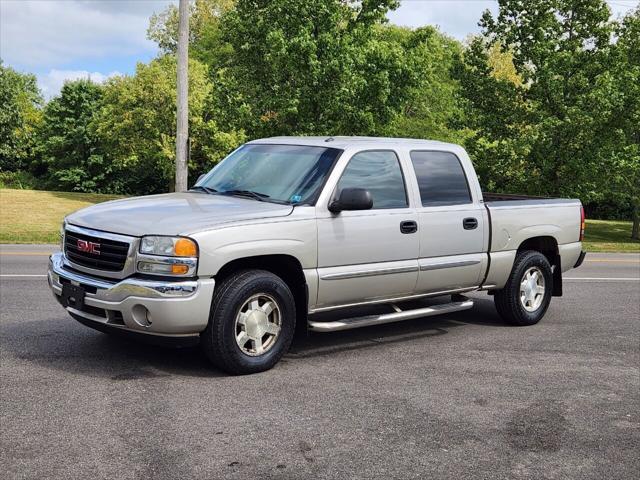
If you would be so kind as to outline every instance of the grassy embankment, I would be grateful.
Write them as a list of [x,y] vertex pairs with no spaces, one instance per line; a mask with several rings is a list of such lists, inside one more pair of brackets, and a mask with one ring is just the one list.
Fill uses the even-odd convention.
[[63,217],[68,213],[93,204],[119,198],[118,196],[110,195],[60,192],[8,189],[0,189],[0,243],[58,243],[60,227]]
[[[111,195],[5,189],[0,189],[0,243],[57,243],[61,221],[65,214],[92,204],[114,199],[120,197]],[[640,252],[640,241],[630,240],[631,223],[622,221],[587,220],[585,247],[590,252]]]
[[630,239],[632,223],[628,221],[594,220],[587,219],[585,233],[585,239],[584,243],[586,251],[597,252],[640,252],[640,241]]

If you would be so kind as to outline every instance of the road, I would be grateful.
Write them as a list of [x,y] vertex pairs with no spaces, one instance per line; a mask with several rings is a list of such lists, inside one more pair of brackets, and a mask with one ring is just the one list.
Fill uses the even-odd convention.
[[517,328],[502,324],[489,297],[479,293],[473,310],[349,332],[316,335],[300,340],[274,370],[253,376],[230,377],[210,368],[197,349],[170,350],[113,338],[87,328],[72,320],[51,297],[44,275],[48,246],[5,246],[0,248],[1,353],[0,466],[4,478],[77,478],[170,479],[265,478],[300,479],[475,478],[631,479],[640,476],[640,255],[592,254],[581,268],[567,274],[564,297],[554,299],[545,319],[535,327]]

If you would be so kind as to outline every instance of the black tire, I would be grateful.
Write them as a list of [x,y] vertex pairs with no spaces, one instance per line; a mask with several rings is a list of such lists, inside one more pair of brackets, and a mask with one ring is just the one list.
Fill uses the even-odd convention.
[[[518,326],[527,326],[536,324],[543,318],[550,303],[553,290],[553,275],[551,267],[546,257],[538,251],[521,251],[516,256],[513,267],[508,280],[503,289],[496,292],[494,298],[496,308],[500,316],[508,323]],[[537,268],[542,272],[544,279],[544,294],[540,305],[533,311],[527,311],[520,300],[520,285],[526,272],[533,268]]]
[[[294,298],[286,283],[279,277],[270,272],[262,270],[244,270],[235,273],[224,279],[216,288],[214,292],[208,327],[201,334],[201,345],[205,354],[214,365],[228,373],[236,375],[256,373],[271,369],[289,349],[295,329],[296,312]],[[236,316],[242,307],[252,296],[265,293],[274,299],[280,312],[280,330],[273,344],[263,355],[251,356],[242,351],[236,340]]]

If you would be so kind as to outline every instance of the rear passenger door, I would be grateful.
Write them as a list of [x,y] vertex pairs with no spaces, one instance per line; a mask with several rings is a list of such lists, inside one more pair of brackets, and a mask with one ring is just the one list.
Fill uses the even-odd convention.
[[474,202],[465,173],[459,158],[453,152],[426,150],[412,150],[409,155],[418,183],[421,205],[418,209],[420,238],[419,257],[419,273],[416,293],[436,292],[461,289],[479,285],[486,265],[486,256],[483,252],[484,218],[484,209],[479,202]]
[[331,215],[323,204],[318,211],[318,308],[357,303],[362,303],[411,294],[415,288],[418,272],[417,260],[419,244],[417,228],[402,231],[400,226],[412,221],[415,228],[418,214],[409,205],[409,198],[398,155],[394,150],[373,150],[355,153],[348,162],[333,191],[333,198],[337,198],[342,188],[363,188],[369,190],[373,199],[373,208],[368,210],[346,211]]

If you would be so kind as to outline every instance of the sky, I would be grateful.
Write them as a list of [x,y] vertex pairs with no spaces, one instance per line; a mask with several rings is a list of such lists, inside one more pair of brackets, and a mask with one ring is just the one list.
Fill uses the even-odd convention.
[[[155,12],[159,12],[178,0],[0,0],[0,57],[4,63],[20,71],[34,73],[45,97],[50,98],[58,93],[65,80],[88,77],[100,83],[112,75],[133,74],[137,62],[149,62],[157,53],[156,45],[145,38],[149,17]],[[488,0],[402,0],[399,8],[388,15],[390,22],[400,25],[414,27],[430,24],[438,26],[442,32],[461,40],[479,31],[477,23],[484,9],[497,10],[497,2]],[[621,15],[638,5],[639,0],[610,0],[609,4],[615,16]]]

